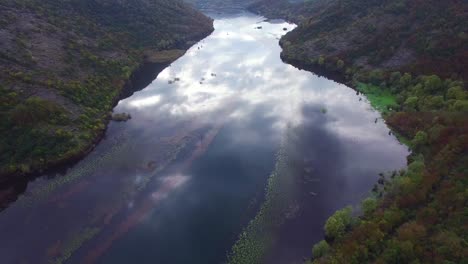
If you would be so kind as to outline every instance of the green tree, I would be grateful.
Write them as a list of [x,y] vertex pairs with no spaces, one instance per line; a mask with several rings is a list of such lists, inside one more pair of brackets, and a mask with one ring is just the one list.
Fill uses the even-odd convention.
[[319,258],[326,255],[329,251],[330,246],[329,245],[325,240],[322,240],[314,245],[312,251],[313,257],[315,258]]
[[427,94],[427,93],[424,89],[423,85],[421,83],[415,84],[417,85],[412,86],[410,91],[413,96],[416,96],[421,97]]
[[438,110],[444,107],[444,100],[442,96],[428,96],[424,99],[424,103],[422,109],[423,110],[431,111],[432,110]]
[[447,90],[446,97],[448,99],[452,99],[463,100],[468,98],[468,93],[465,91],[459,86],[455,86],[453,87],[452,87]]
[[378,70],[374,70],[370,72],[369,76],[369,80],[372,84],[376,85],[380,85],[384,79],[384,75],[382,71]]
[[344,65],[345,65],[343,59],[342,61],[341,59],[337,61],[337,69],[341,69],[339,70],[343,69]]
[[336,212],[330,217],[328,219],[325,224],[325,232],[327,236],[333,239],[338,239],[342,237],[346,229],[346,228],[350,226],[352,221],[352,214],[351,216],[352,211],[351,207],[346,207],[346,208],[339,210]]
[[127,79],[130,77],[132,72],[130,67],[126,66],[124,66],[123,68],[122,66],[121,73],[122,71],[122,76]]
[[435,92],[440,91],[443,87],[443,82],[438,76],[434,75],[432,75],[424,77],[424,87],[426,91],[431,92]]
[[392,72],[390,76],[390,83],[393,84],[398,84],[402,76],[400,72]]
[[468,112],[468,100],[456,100],[453,105],[452,104],[451,110],[455,111],[459,111]]
[[425,146],[428,142],[428,136],[426,132],[422,131],[418,131],[415,136],[411,142],[411,143],[414,148],[418,148],[422,146]]
[[407,73],[406,73],[401,77],[399,82],[402,87],[406,87],[410,85],[412,80],[412,78],[411,74]]
[[417,110],[418,102],[419,101],[418,97],[412,96],[407,98],[404,103],[404,107],[408,110],[414,111]]
[[367,198],[362,201],[361,207],[365,215],[369,215],[376,209],[378,204],[376,199],[371,197]]
[[322,56],[320,56],[318,60],[318,64],[320,65],[324,65],[325,63],[325,58]]

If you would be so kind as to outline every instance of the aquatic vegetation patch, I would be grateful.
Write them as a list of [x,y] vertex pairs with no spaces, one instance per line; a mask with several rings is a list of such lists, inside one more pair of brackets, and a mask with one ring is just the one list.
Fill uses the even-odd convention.
[[63,176],[59,176],[49,181],[45,184],[35,189],[29,194],[26,196],[21,196],[18,202],[20,205],[27,206],[31,205],[35,202],[42,201],[59,188],[76,181],[91,174],[104,163],[111,162],[115,157],[120,156],[117,154],[124,152],[128,146],[127,141],[126,133],[122,133],[121,135],[115,137],[110,145],[112,146],[104,153],[95,159],[91,159],[78,165],[65,175]]
[[158,162],[158,166],[154,170],[149,173],[141,175],[141,179],[137,183],[126,181],[122,181],[120,191],[113,194],[113,196],[96,206],[91,217],[90,223],[97,224],[104,218],[104,222],[109,222],[111,218],[126,205],[132,204],[136,196],[140,193],[145,190],[147,186],[151,183],[154,178],[167,168],[170,164],[176,160],[183,149],[189,145],[189,141],[193,138],[188,137],[184,137],[181,141],[171,145],[164,158]]
[[61,256],[49,262],[52,264],[61,264],[65,262],[71,257],[73,253],[79,249],[85,242],[91,239],[95,236],[100,232],[100,229],[95,227],[86,227],[69,240],[66,245],[62,252]]
[[237,241],[232,248],[231,252],[228,256],[228,263],[232,264],[251,263],[261,263],[265,255],[275,240],[275,232],[284,222],[290,215],[291,204],[293,204],[294,194],[294,183],[290,167],[290,160],[285,146],[282,146],[277,154],[275,168],[268,180],[266,189],[265,200],[254,219],[250,221],[248,225],[240,235]]

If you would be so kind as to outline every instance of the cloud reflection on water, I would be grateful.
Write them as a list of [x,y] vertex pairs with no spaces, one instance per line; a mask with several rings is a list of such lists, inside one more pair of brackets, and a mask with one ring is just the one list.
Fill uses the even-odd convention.
[[[165,196],[164,187],[153,190],[153,199],[166,199],[147,222],[140,225],[120,246],[128,252],[122,253],[117,246],[103,260],[124,263],[124,257],[140,256],[150,251],[144,249],[145,245],[168,249],[159,251],[147,261],[172,262],[218,263],[230,245],[227,238],[231,231],[239,227],[238,218],[240,213],[244,211],[256,191],[264,189],[265,179],[274,166],[269,163],[287,131],[295,133],[298,139],[287,147],[297,148],[298,159],[308,163],[314,171],[314,177],[321,179],[313,188],[318,194],[311,210],[318,214],[318,222],[311,226],[315,233],[310,238],[321,236],[323,219],[336,209],[350,202],[358,201],[371,187],[378,172],[403,166],[406,150],[388,135],[388,128],[381,122],[373,122],[381,116],[371,109],[369,104],[348,87],[282,63],[277,39],[286,32],[282,28],[292,30],[294,26],[284,22],[272,24],[265,22],[259,16],[244,14],[215,20],[216,31],[209,37],[192,47],[185,55],[162,72],[149,87],[120,102],[116,111],[131,112],[133,119],[126,123],[126,129],[138,132],[138,141],[147,143],[166,128],[168,135],[179,133],[183,135],[201,128],[216,129],[209,143],[196,152],[183,172],[192,178],[178,195]],[[143,144],[136,155],[143,156],[142,152],[154,150],[150,144]],[[196,134],[202,139],[210,135],[207,131]],[[133,247],[133,239],[139,239],[138,247]],[[151,237],[143,235],[149,232],[158,232]],[[202,237],[204,243],[192,243]],[[177,247],[177,255],[169,253]],[[155,229],[153,224],[165,228]]]
[[[359,97],[351,90],[341,85],[322,78],[317,78],[312,74],[281,63],[278,55],[280,51],[279,45],[272,40],[284,34],[283,28],[294,29],[293,25],[284,22],[276,24],[264,23],[255,24],[262,19],[255,16],[241,16],[243,17],[215,20],[215,30],[212,36],[193,47],[185,56],[161,73],[158,78],[146,89],[119,104],[118,108],[133,113],[136,125],[151,129],[147,124],[148,120],[158,122],[164,116],[164,121],[197,119],[206,121],[217,120],[221,114],[224,120],[245,120],[251,118],[253,111],[264,110],[264,115],[273,118],[271,125],[274,133],[281,134],[287,124],[297,126],[303,121],[300,112],[303,105],[316,105],[326,110],[330,122],[326,124],[331,133],[336,133],[343,137],[357,140],[378,141],[385,133],[366,133],[374,124],[370,122],[362,122],[363,119],[374,120],[378,114],[365,110],[370,106],[363,102],[357,103]],[[176,78],[181,79],[173,83],[168,82]],[[226,112],[226,105],[233,106]],[[258,24],[263,29],[255,29]],[[365,126],[355,126],[356,122]],[[140,118],[145,122],[137,122]]]

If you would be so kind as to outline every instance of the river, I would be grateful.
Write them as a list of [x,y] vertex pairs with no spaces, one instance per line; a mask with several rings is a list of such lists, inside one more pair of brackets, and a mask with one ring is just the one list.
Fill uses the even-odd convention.
[[296,26],[282,21],[270,21],[246,11],[228,14],[213,14],[215,30],[210,36],[195,45],[183,56],[166,69],[147,87],[119,103],[114,111],[130,113],[133,119],[123,123],[111,122],[104,138],[90,155],[63,173],[45,175],[29,183],[24,193],[0,213],[0,247],[1,263],[218,263],[223,262],[240,234],[262,205],[268,178],[274,169],[278,150],[293,145],[296,164],[305,174],[294,180],[298,185],[294,213],[275,234],[276,239],[268,256],[269,263],[297,262],[310,255],[310,246],[322,238],[324,220],[337,209],[350,204],[355,205],[367,195],[377,180],[379,172],[403,168],[406,163],[407,148],[399,143],[366,98],[343,85],[283,63],[280,58],[279,38]]

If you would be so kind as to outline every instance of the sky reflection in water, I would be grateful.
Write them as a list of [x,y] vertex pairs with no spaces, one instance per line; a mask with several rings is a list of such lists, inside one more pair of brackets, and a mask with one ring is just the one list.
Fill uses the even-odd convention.
[[[271,135],[279,139],[286,125],[296,126],[303,122],[302,107],[311,105],[316,106],[318,112],[326,110],[327,121],[325,125],[328,131],[345,140],[362,142],[364,144],[374,144],[376,148],[390,150],[401,147],[388,140],[388,128],[373,122],[380,115],[371,109],[367,102],[358,102],[359,98],[354,91],[342,85],[282,63],[279,57],[280,49],[277,39],[284,34],[283,28],[293,29],[293,25],[286,23],[276,24],[260,23],[261,19],[251,14],[234,18],[215,20],[216,31],[208,38],[188,51],[186,55],[161,73],[149,87],[119,104],[116,111],[130,112],[135,118],[132,122],[132,128],[150,131],[155,128],[153,122],[172,120],[182,120],[195,119],[199,122],[213,123],[218,122],[244,122],[260,114],[271,119]],[[245,135],[238,135],[246,140],[255,135],[246,131]],[[178,77],[180,81],[168,83]],[[262,25],[262,29],[255,28]],[[251,114],[259,111],[263,113]]]
[[[188,51],[186,55],[160,74],[149,87],[119,104],[117,111],[130,112],[137,118],[132,121],[132,128],[147,131],[155,128],[154,123],[188,120],[213,126],[222,125],[223,129],[203,158],[195,162],[189,172],[192,177],[191,184],[181,193],[181,197],[165,209],[161,208],[134,232],[121,241],[102,259],[102,263],[118,262],[125,263],[129,256],[139,257],[154,248],[158,252],[138,259],[143,262],[148,259],[176,263],[216,263],[222,261],[240,230],[239,221],[230,219],[240,214],[255,191],[247,186],[260,182],[265,183],[265,177],[273,167],[259,169],[248,163],[248,159],[258,163],[271,164],[273,160],[245,154],[245,149],[260,149],[270,146],[261,154],[273,156],[288,129],[294,129],[309,151],[304,159],[315,160],[317,177],[323,180],[314,189],[321,196],[309,205],[315,207],[317,218],[296,241],[291,241],[292,253],[301,260],[301,254],[310,255],[310,240],[321,239],[323,219],[339,207],[361,200],[374,183],[378,172],[401,168],[405,164],[406,149],[388,134],[388,129],[382,121],[374,122],[380,115],[370,107],[367,101],[345,86],[282,63],[279,57],[280,49],[277,41],[285,32],[282,28],[293,29],[294,25],[286,23],[269,23],[254,15],[244,14],[215,20],[216,31],[209,37]],[[150,238],[143,236],[147,232],[154,232],[165,238]],[[212,212],[210,208],[218,207],[217,203],[225,203],[226,209]],[[152,229],[155,221],[165,231]],[[239,172],[248,177],[257,178],[243,181]],[[130,246],[139,240],[140,249]],[[257,192],[264,187],[260,184]],[[142,246],[150,243],[152,247]],[[274,256],[280,258],[289,256]]]
[[[280,62],[278,39],[295,26],[287,23],[269,23],[255,15],[243,13],[215,20],[215,32],[192,48],[182,57],[165,70],[147,88],[120,102],[114,111],[131,113],[132,119],[125,123],[111,123],[106,137],[92,153],[62,177],[66,179],[78,174],[86,175],[58,187],[46,196],[35,192],[57,180],[41,178],[29,185],[26,194],[16,203],[0,214],[0,253],[4,261],[17,264],[19,260],[48,263],[71,248],[78,234],[90,227],[97,228],[99,233],[84,243],[70,259],[71,264],[94,260],[100,263],[218,263],[222,261],[243,227],[253,216],[262,198],[267,178],[274,168],[275,154],[287,130],[296,131],[307,159],[313,159],[318,177],[323,180],[313,190],[319,194],[309,206],[315,210],[317,221],[308,227],[303,239],[316,239],[321,237],[323,220],[334,210],[344,205],[359,201],[374,184],[378,172],[403,167],[407,150],[388,134],[388,128],[381,121],[374,123],[380,116],[351,89]],[[304,240],[295,245],[295,255],[310,254],[310,242]],[[180,150],[177,161],[162,171],[158,171],[171,156]],[[24,200],[33,205],[24,208]]]

